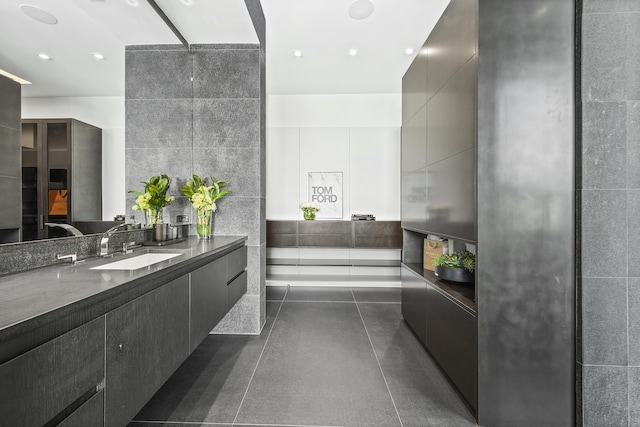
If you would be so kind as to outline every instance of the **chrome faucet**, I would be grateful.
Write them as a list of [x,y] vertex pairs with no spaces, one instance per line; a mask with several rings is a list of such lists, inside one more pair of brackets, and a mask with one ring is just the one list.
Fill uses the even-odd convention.
[[77,261],[77,254],[75,253],[71,253],[73,254],[63,255],[57,255],[57,259],[60,260],[68,260],[68,262],[75,264]]
[[109,253],[109,239],[113,233],[117,231],[119,229],[125,225],[123,224],[119,224],[110,228],[106,231],[103,234],[100,241],[100,256],[107,256]]

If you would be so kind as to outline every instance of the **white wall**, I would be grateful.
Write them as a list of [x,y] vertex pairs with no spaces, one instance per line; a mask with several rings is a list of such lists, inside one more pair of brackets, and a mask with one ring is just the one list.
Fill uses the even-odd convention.
[[125,207],[125,141],[124,126],[125,120],[124,97],[64,97],[46,98],[22,98],[22,118],[73,118],[101,128],[103,132],[102,150],[103,162],[103,207],[102,214],[104,220],[112,220],[116,214],[126,214]]
[[267,116],[267,189],[266,198],[268,219],[291,220],[302,219],[299,203],[308,200],[308,172],[343,172],[343,219],[349,220],[352,213],[373,214],[379,220],[400,220],[400,150],[401,94],[355,95],[272,95],[268,97]]

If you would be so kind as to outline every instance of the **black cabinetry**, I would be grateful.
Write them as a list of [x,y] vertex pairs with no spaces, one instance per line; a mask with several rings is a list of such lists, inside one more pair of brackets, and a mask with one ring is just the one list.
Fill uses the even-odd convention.
[[58,423],[70,416],[76,416],[74,411],[79,410],[78,418],[88,407],[82,408],[83,404],[94,398],[91,405],[102,406],[102,393],[97,394],[102,387],[104,379],[104,346],[105,334],[104,317],[100,317],[0,365],[0,424],[14,427],[44,425],[54,420]]
[[126,425],[189,355],[189,277],[185,275],[106,314],[106,375],[105,418],[107,426],[117,426]]

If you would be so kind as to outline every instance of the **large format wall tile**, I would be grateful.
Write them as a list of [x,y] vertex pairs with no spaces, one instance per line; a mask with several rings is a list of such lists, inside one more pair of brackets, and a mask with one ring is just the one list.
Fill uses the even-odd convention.
[[626,191],[616,190],[582,190],[582,274],[586,277],[627,277],[627,196]]
[[194,147],[193,152],[193,171],[201,176],[213,176],[217,179],[229,182],[229,188],[232,192],[228,197],[245,196],[259,197],[261,195],[260,190],[260,154],[258,149],[214,148],[202,148]]
[[589,365],[627,365],[627,346],[627,278],[584,278],[582,284],[582,323],[583,363]]
[[[627,99],[632,100],[640,100],[640,74],[638,71],[640,68],[640,37],[637,35],[640,34],[640,13],[632,13],[628,15],[628,53],[627,51],[628,66]],[[635,11],[640,12],[640,0],[629,0],[630,8],[635,6]]]
[[626,99],[627,73],[627,18],[625,14],[584,14],[582,21],[582,102],[597,101],[617,101]]
[[619,12],[623,12],[627,11],[627,0],[583,0],[583,13],[596,13]]
[[640,427],[640,399],[637,398],[640,396],[640,368],[638,367],[628,368],[628,382],[629,404],[628,412],[629,410],[629,427]]
[[163,148],[147,149],[125,148],[126,160],[126,187],[127,191],[131,190],[144,191],[144,185],[140,182],[147,182],[151,176],[163,174],[167,174],[172,180],[169,190],[169,194],[176,196],[181,195],[180,191],[180,187],[184,182],[192,173],[192,162],[190,150],[185,150],[178,148]]
[[583,104],[582,172],[583,176],[582,189],[618,189],[626,187],[627,179],[626,171],[627,161],[627,142],[626,133],[627,111],[626,103],[614,103],[591,102]]
[[125,96],[127,100],[136,99],[190,99],[192,95],[192,86],[191,77],[193,73],[192,55],[180,45],[176,45],[176,50],[126,50],[125,57],[127,72],[125,83]]
[[126,127],[126,148],[145,148],[178,147],[191,148],[192,142],[192,131],[193,101],[189,99],[168,99],[164,100],[125,100],[127,122]]
[[627,186],[631,189],[640,189],[640,102],[632,101],[628,101],[627,106],[626,134],[627,154]]
[[[628,280],[628,323],[629,335],[628,339],[629,343],[629,366],[635,366],[640,367],[640,278],[636,277],[630,277]],[[640,410],[640,398],[637,404]],[[633,394],[633,396],[640,396],[640,394]]]
[[626,426],[628,419],[628,411],[627,368],[623,367],[595,366],[583,366],[583,427]]
[[214,147],[259,148],[260,140],[260,123],[256,119],[260,112],[260,101],[256,99],[194,99],[193,117],[194,125],[193,135],[194,147]]
[[198,51],[194,58],[194,71],[193,94],[194,98],[260,98],[260,73],[259,60],[260,52],[256,45],[256,49],[215,49]]

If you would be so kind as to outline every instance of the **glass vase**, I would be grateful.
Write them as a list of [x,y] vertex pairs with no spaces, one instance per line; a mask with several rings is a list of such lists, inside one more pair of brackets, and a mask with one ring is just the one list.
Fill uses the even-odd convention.
[[151,227],[156,224],[162,223],[163,213],[163,207],[157,208],[151,208],[145,211],[145,218],[147,227]]
[[197,234],[200,239],[208,239],[211,237],[213,229],[213,211],[206,209],[196,210],[197,217],[196,226],[196,230]]
[[316,213],[313,211],[303,211],[303,216],[305,220],[315,220]]

